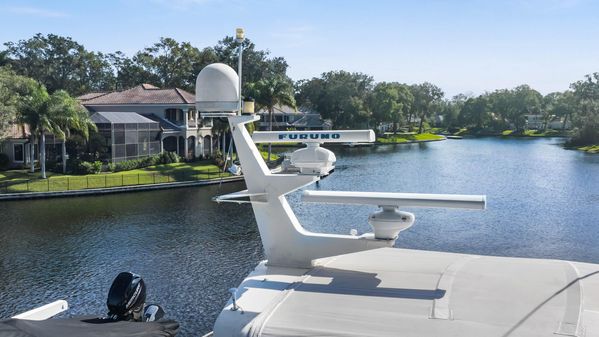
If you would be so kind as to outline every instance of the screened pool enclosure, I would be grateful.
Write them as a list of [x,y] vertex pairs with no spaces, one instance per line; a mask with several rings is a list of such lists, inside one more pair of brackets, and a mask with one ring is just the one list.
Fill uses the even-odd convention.
[[108,150],[106,156],[102,159],[116,163],[121,161],[135,159],[159,153],[161,152],[160,128],[158,123],[139,114],[131,112],[97,112],[91,116],[92,121],[96,124],[99,133],[102,137]]

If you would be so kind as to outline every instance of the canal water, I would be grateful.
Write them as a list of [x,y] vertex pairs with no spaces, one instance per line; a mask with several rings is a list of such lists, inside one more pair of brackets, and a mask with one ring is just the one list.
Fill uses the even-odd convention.
[[[106,313],[105,298],[113,278],[121,271],[133,271],[142,275],[148,287],[147,302],[163,304],[168,315],[182,323],[181,336],[197,336],[210,331],[216,316],[228,298],[228,289],[237,285],[263,256],[259,235],[250,205],[213,204],[212,196],[244,189],[241,183],[214,186],[89,197],[8,202],[0,202],[0,319],[58,299],[67,299],[71,307],[69,315]],[[335,173],[311,189],[434,193],[487,194],[488,209],[483,211],[432,209],[405,209],[416,213],[416,222],[397,242],[397,247],[467,253],[562,259],[599,263],[599,156],[561,149],[558,139],[513,139],[477,138],[420,144],[336,149],[337,167]],[[348,233],[353,227],[360,232],[368,231],[367,217],[374,207],[309,204],[301,202],[299,190],[288,197],[304,227],[315,232]]]

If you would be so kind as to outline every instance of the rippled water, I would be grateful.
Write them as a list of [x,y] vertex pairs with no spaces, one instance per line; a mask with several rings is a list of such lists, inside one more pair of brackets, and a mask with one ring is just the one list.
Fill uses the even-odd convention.
[[[182,323],[182,337],[208,332],[228,296],[227,288],[236,286],[263,256],[259,236],[249,205],[217,204],[210,201],[213,195],[243,189],[242,183],[215,186],[77,198],[0,202],[0,317],[5,317],[57,299],[66,298],[71,306],[70,315],[96,313],[105,314],[105,297],[113,277],[125,269],[142,274],[148,286],[148,301],[162,304],[170,315]],[[406,209],[416,213],[417,219],[413,227],[402,234],[397,243],[399,247],[485,254],[568,259],[599,263],[599,156],[564,150],[552,139],[507,139],[483,138],[458,140],[423,144],[335,150],[338,160],[336,173],[311,189],[477,194],[487,194],[488,209],[484,211],[430,209]],[[288,197],[303,225],[312,231],[346,233],[352,228],[368,231],[367,217],[374,207],[323,205],[300,203],[300,191]]]

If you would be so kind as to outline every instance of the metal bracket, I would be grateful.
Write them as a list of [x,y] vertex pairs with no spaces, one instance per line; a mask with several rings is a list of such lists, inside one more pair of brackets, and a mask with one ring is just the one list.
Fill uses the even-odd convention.
[[[248,190],[241,191],[223,195],[213,197],[212,200],[218,203],[225,202],[235,203],[239,204],[248,203],[267,203],[267,193],[249,193]],[[253,200],[237,200],[241,198],[253,198]]]

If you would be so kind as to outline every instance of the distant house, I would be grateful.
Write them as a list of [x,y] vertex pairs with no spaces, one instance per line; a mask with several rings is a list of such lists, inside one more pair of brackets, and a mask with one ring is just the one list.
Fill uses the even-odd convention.
[[556,130],[563,129],[569,130],[570,129],[572,125],[570,120],[566,121],[565,126],[564,123],[564,119],[562,118],[555,118],[555,119],[548,123],[548,128]]
[[[524,115],[526,122],[526,129],[535,129],[539,130],[545,128],[545,120],[546,116],[541,114],[528,114]],[[564,128],[563,119],[553,115],[548,117],[547,128],[552,129],[560,129]],[[567,121],[564,129],[570,129],[571,123]]]
[[524,115],[526,122],[526,128],[529,129],[543,129],[544,125],[544,120],[545,116],[540,114],[526,114],[528,115]]
[[[31,134],[29,125],[16,123],[11,126],[9,130],[0,136],[0,153],[6,154],[9,159],[9,166],[12,168],[17,168],[29,166],[31,162],[31,152],[33,149],[33,161],[36,162],[39,160],[39,137],[36,138],[36,143],[31,144]],[[46,156],[47,160],[59,160],[61,153],[61,147],[62,139],[57,139],[51,134],[46,134]]]
[[[297,110],[287,106],[276,106],[273,110],[273,130],[326,130],[330,129],[332,125],[329,121],[323,120],[320,114]],[[269,129],[270,118],[268,110],[262,109],[256,112],[262,118],[258,123],[258,130],[264,131]]]
[[[78,97],[82,105],[87,108],[90,113],[103,113],[94,117],[97,124],[103,124],[101,129],[104,136],[109,136],[107,129],[112,131],[110,141],[112,159],[117,161],[138,156],[144,156],[160,151],[166,151],[175,152],[187,159],[210,155],[214,153],[217,137],[212,134],[212,119],[203,120],[195,109],[195,98],[193,94],[179,88],[167,89],[161,89],[149,84],[142,84],[128,90],[103,93],[89,93]],[[133,139],[133,124],[137,125],[137,131],[149,131],[149,140]],[[125,128],[124,143],[120,132]],[[131,130],[129,138],[127,131],[127,124]],[[125,114],[120,122],[119,114]],[[133,150],[133,144],[137,144],[137,150]],[[154,129],[158,124],[158,130]],[[148,146],[146,150],[144,143]]]
[[[30,154],[30,135],[29,126],[25,124],[13,124],[9,130],[1,136],[2,140],[0,144],[0,153],[3,153],[7,155],[9,159],[9,163],[10,167],[18,167],[23,166],[29,163]],[[37,151],[34,151],[36,158],[37,160]]]

